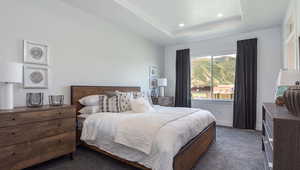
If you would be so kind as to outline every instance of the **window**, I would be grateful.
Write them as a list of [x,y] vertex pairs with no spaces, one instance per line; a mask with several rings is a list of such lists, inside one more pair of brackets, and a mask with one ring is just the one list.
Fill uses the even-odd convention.
[[231,54],[229,55],[212,56],[196,57],[192,57],[192,83],[191,81],[192,87],[192,99],[204,99],[227,100],[233,100],[234,88],[235,72],[236,54]]

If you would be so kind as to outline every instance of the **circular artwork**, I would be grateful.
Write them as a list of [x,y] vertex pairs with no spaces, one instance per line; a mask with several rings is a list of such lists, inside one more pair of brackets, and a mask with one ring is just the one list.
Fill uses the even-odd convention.
[[34,84],[38,84],[42,82],[44,78],[43,79],[43,74],[42,73],[38,71],[35,71],[30,74],[30,79]]
[[37,60],[40,60],[42,58],[43,54],[43,50],[39,47],[34,47],[30,49],[30,53],[32,57],[33,58]]

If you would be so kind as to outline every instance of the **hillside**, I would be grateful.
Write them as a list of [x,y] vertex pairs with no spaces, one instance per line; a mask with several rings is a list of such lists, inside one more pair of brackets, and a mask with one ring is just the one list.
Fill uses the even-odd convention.
[[235,58],[233,57],[223,56],[225,57],[218,57],[213,59],[213,70],[211,70],[211,59],[209,58],[196,58],[192,59],[192,85],[193,87],[197,87],[210,86],[211,84],[211,73],[212,71],[214,76],[213,83],[215,85],[229,85],[234,84],[235,70]]

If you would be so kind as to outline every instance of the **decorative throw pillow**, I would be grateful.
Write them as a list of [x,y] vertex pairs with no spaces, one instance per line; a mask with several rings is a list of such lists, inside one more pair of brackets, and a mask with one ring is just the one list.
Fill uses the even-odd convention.
[[108,112],[119,113],[120,111],[120,106],[119,99],[117,95],[110,97],[107,99],[107,110]]
[[120,109],[120,112],[124,112],[132,110],[131,109],[130,101],[133,97],[132,98],[132,93],[130,92],[116,92],[117,97],[118,97]]
[[130,100],[132,111],[136,113],[141,113],[150,112],[154,111],[153,107],[150,104],[145,98],[141,97],[140,98],[132,99]]
[[107,91],[106,90],[105,95],[107,95],[107,102],[106,104],[107,112],[119,113],[120,112],[120,108],[119,99],[116,91]]
[[[87,96],[80,99],[79,101],[82,105],[86,106],[84,110],[86,113],[86,110],[89,110],[89,112],[92,110],[96,110],[97,107],[97,112],[106,112],[107,110],[107,96],[105,95],[89,95],[91,96]],[[96,107],[87,107],[89,106],[98,106]]]
[[99,108],[100,112],[107,112],[108,110],[107,105],[108,99],[107,101],[108,97],[105,95],[99,95]]

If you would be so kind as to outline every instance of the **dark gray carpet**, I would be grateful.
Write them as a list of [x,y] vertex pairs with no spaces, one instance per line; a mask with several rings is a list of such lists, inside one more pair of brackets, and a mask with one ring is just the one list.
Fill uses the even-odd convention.
[[[221,127],[217,127],[217,139],[215,143],[211,146],[209,150],[199,161],[195,169],[196,170],[264,170],[263,158],[263,154],[261,150],[260,135],[259,133],[254,131],[242,130]],[[63,157],[53,160],[47,162],[28,169],[26,170],[136,170],[136,169],[123,164],[110,158],[90,150],[83,148],[78,148],[75,154],[75,158],[72,162],[68,156]]]

